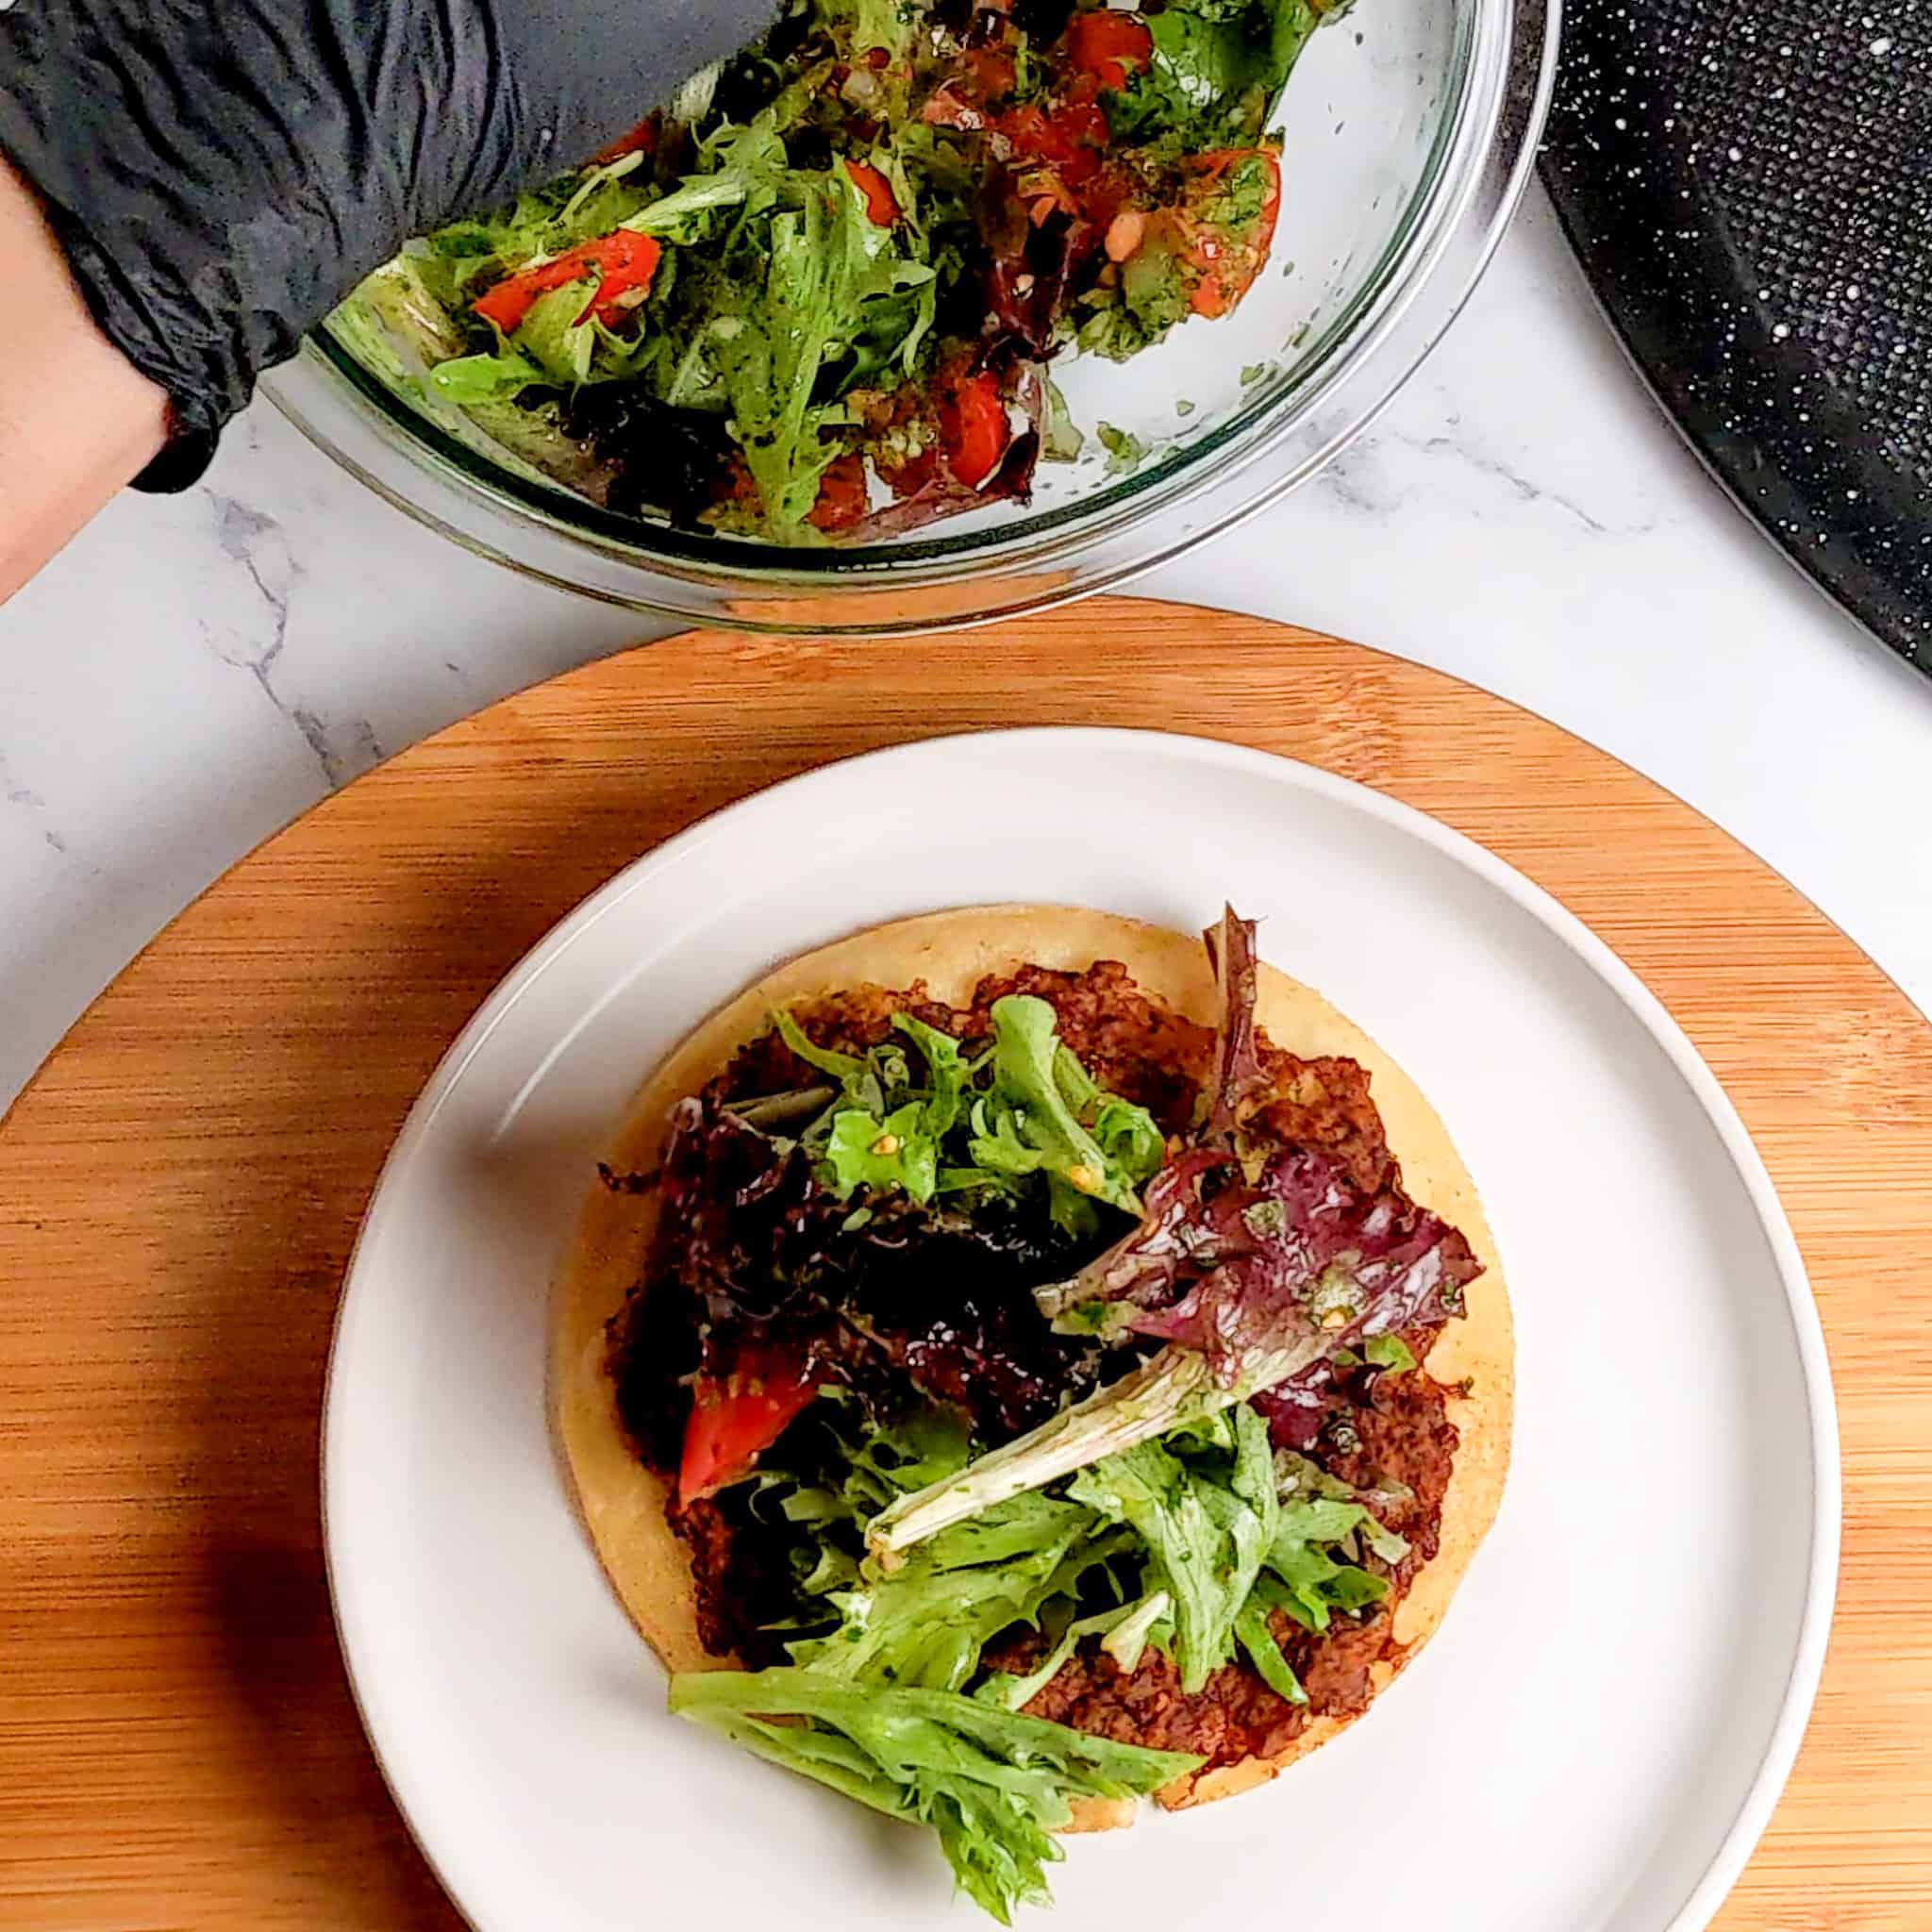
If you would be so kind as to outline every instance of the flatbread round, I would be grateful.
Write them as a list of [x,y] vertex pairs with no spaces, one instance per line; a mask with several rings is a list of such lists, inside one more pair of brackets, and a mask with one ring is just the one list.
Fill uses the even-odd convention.
[[[774,1007],[867,986],[902,990],[923,980],[932,998],[963,1008],[980,979],[1028,965],[1078,972],[1104,958],[1122,961],[1141,989],[1184,1015],[1211,1024],[1216,990],[1200,938],[1091,909],[998,906],[929,914],[866,930],[787,963],[714,1012],[651,1074],[606,1157],[616,1172],[647,1173],[658,1164],[672,1108],[718,1074],[740,1046],[762,1032]],[[1484,1271],[1468,1288],[1465,1317],[1447,1324],[1425,1363],[1439,1382],[1467,1385],[1447,1402],[1459,1440],[1442,1508],[1438,1555],[1415,1575],[1393,1618],[1399,1657],[1373,1667],[1378,1692],[1433,1633],[1499,1506],[1507,1465],[1513,1401],[1513,1337],[1509,1304],[1496,1248],[1474,1186],[1438,1116],[1412,1081],[1366,1034],[1315,991],[1263,963],[1256,1015],[1272,1043],[1304,1058],[1346,1057],[1362,1065],[1408,1195],[1463,1232]],[[699,1642],[691,1573],[665,1514],[667,1485],[637,1459],[619,1420],[607,1364],[607,1326],[641,1275],[656,1213],[655,1194],[625,1195],[598,1186],[591,1191],[577,1239],[555,1287],[550,1373],[553,1408],[581,1513],[611,1583],[632,1620],[671,1672],[725,1666]],[[1316,1717],[1283,1751],[1184,1777],[1158,1795],[1169,1808],[1212,1801],[1257,1786],[1338,1733],[1349,1719]],[[1096,1801],[1078,1812],[1075,1830],[1131,1823],[1133,1801]]]

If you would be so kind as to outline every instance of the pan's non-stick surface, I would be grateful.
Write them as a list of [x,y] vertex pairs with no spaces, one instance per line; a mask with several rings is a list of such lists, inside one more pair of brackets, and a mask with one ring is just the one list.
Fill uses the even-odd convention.
[[1932,674],[1932,0],[1874,0],[1831,9],[1790,0],[1567,0],[1559,84],[1541,169],[1561,220],[1607,312],[1652,387],[1715,473],[1776,542],[1883,640]]

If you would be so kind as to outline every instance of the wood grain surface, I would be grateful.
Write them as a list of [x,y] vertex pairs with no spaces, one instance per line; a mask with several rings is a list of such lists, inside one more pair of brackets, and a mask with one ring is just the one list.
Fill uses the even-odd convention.
[[1174,728],[1289,753],[1404,798],[1474,837],[1556,893],[1625,958],[1675,1014],[1724,1081],[1767,1158],[1811,1270],[1838,1375],[1847,1515],[1838,1623],[1812,1730],[1773,1827],[1718,1923],[1728,1932],[1923,1932],[1932,1907],[1932,1030],[1866,958],[1774,874],[1679,802],[1547,724],[1425,670],[1306,632],[1157,604],[1108,600],[943,641],[832,643],[691,635],[596,666],[492,708],[359,781],[258,850],[162,934],[81,1021],[0,1126],[0,1926],[48,1932],[396,1932],[458,1924],[388,1800],[350,1704],[328,1615],[317,1516],[317,1417],[331,1322],[350,1243],[380,1161],[420,1085],[487,991],[555,921],[621,865],[706,812],[798,771],[866,748],[946,731],[1052,721]]

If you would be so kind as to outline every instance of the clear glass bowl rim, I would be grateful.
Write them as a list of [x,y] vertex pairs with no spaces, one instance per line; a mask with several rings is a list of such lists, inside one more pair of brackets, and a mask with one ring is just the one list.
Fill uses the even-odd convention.
[[1124,581],[1243,521],[1313,475],[1384,408],[1471,294],[1525,187],[1553,87],[1559,0],[1474,0],[1456,75],[1457,101],[1439,131],[1423,181],[1385,255],[1285,381],[1188,447],[1088,499],[995,528],[895,545],[797,551],[658,530],[640,544],[635,523],[509,475],[420,416],[331,341],[312,336],[261,388],[308,439],[404,512],[478,554],[539,580],[625,608],[757,632],[894,634],[954,627],[1048,607]]

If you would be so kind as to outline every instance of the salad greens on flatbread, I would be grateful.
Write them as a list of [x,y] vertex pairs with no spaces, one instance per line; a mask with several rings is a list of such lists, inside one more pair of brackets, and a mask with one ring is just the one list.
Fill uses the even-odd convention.
[[[1018,951],[1019,969],[928,983],[944,944],[880,941],[880,980],[814,980],[808,961],[723,1012],[660,1071],[592,1206],[581,1261],[566,1279],[556,1339],[560,1423],[588,1523],[626,1606],[673,1668],[671,1707],[762,1757],[936,1834],[962,1890],[1000,1921],[1044,1893],[1058,1832],[1123,1822],[1137,1797],[1192,1804],[1256,1783],[1357,1716],[1430,1630],[1496,1503],[1508,1414],[1508,1315],[1476,1201],[1427,1108],[1367,1042],[1299,989],[1287,1000],[1254,959],[1252,928],[1230,914],[1207,938],[1214,967],[1205,999],[1144,927],[1103,925],[1154,988],[1103,959],[1073,971]],[[1398,1166],[1358,1056],[1372,1058],[1413,1166]],[[1311,1043],[1355,1049],[1298,1056],[1274,1042],[1295,1024]],[[946,914],[888,932],[952,934]],[[859,941],[823,957],[865,962]]]

